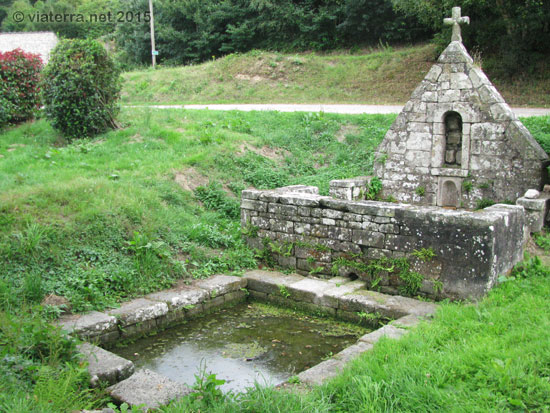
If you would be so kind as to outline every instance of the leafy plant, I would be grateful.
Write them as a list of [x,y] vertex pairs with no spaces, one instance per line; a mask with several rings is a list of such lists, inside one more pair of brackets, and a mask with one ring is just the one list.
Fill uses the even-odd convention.
[[422,248],[418,250],[414,250],[411,254],[419,259],[423,262],[428,262],[432,260],[432,259],[436,257],[436,255],[432,247],[428,248]]
[[8,123],[18,123],[33,118],[40,107],[40,95],[39,78],[42,67],[42,62],[39,55],[25,52],[20,49],[14,49],[16,50],[0,53],[0,127]]
[[378,177],[374,176],[376,177],[372,177],[369,183],[365,194],[365,198],[368,200],[375,200],[382,189],[382,183],[381,181]]
[[195,374],[195,382],[193,386],[194,392],[188,396],[191,400],[200,406],[204,406],[207,407],[224,400],[226,396],[219,387],[225,383],[226,380],[218,379],[214,373],[206,373],[206,363],[202,361],[198,374]]
[[362,311],[356,313],[360,320],[360,322],[366,323],[367,324],[371,324],[381,319],[381,315],[379,312],[369,313]]
[[495,204],[495,201],[488,199],[484,198],[479,200],[476,202],[476,210],[484,209],[491,206]]
[[423,197],[425,194],[426,190],[424,186],[418,186],[415,191],[415,192],[418,196]]
[[462,183],[462,187],[465,192],[465,193],[469,194],[473,188],[473,184],[472,181],[467,180]]
[[289,298],[291,295],[286,286],[282,285],[280,285],[278,286],[280,295],[285,298]]
[[239,202],[236,198],[232,198],[227,195],[223,189],[220,183],[212,182],[207,187],[200,186],[195,189],[195,196],[203,203],[206,208],[217,211],[230,218],[238,218],[240,215],[240,206]]
[[536,244],[537,245],[541,248],[546,251],[550,251],[550,233],[546,231],[542,231],[544,232],[536,233],[532,236]]
[[115,118],[119,110],[117,103],[120,93],[121,84],[119,76],[119,71],[114,62],[100,43],[92,40],[61,40],[53,51],[49,62],[43,73],[42,92],[45,108],[45,114],[55,128],[61,131],[67,138],[72,139],[93,136],[108,129],[118,127]]

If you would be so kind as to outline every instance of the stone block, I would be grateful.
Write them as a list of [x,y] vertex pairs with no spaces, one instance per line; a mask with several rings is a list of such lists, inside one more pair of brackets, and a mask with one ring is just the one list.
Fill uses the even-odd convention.
[[191,389],[185,385],[171,380],[155,372],[145,369],[141,369],[125,380],[110,387],[106,390],[114,399],[121,403],[126,403],[131,406],[135,406],[144,405],[146,409],[155,409],[167,404],[174,400],[185,396],[191,393]]
[[296,274],[284,274],[277,272],[259,270],[247,271],[242,277],[248,281],[248,288],[251,293],[254,291],[261,292],[267,294],[273,294],[280,295],[280,291],[279,286],[289,287],[292,284],[305,279],[301,276]]
[[431,316],[436,310],[437,306],[432,303],[420,301],[405,297],[389,295],[367,290],[357,291],[339,298],[339,309],[350,312],[355,312],[378,313],[382,316],[387,318],[396,319],[411,314],[419,316]]
[[241,200],[241,207],[242,209],[246,209],[264,212],[268,211],[267,210],[267,203],[262,201],[252,200],[245,198]]
[[271,213],[285,215],[296,215],[298,212],[298,207],[297,207],[293,205],[286,205],[270,203],[268,205],[268,212]]
[[339,304],[339,299],[344,296],[351,294],[361,289],[365,288],[365,282],[360,280],[352,282],[348,282],[344,284],[339,285],[335,285],[329,281],[332,286],[324,291],[321,299],[316,302],[322,305],[331,307],[338,308]]
[[352,239],[354,243],[371,247],[380,248],[384,248],[385,237],[384,233],[361,230],[353,230],[353,235]]
[[113,316],[95,311],[84,314],[80,314],[68,315],[61,317],[57,324],[64,330],[70,333],[74,333],[83,338],[94,337],[100,336],[108,332],[115,331],[117,328],[117,319]]
[[370,350],[374,347],[373,344],[363,341],[358,341],[357,343],[348,347],[336,354],[333,358],[337,360],[340,360],[346,363],[358,357],[363,353]]
[[322,362],[313,367],[302,372],[298,376],[301,383],[311,385],[319,385],[327,380],[336,376],[341,372],[345,365],[345,361],[332,358]]
[[262,192],[262,191],[254,189],[246,189],[241,192],[241,198],[244,199],[254,200],[258,200]]
[[407,330],[391,325],[386,325],[372,332],[361,337],[359,341],[371,344],[375,344],[377,342],[383,337],[391,339],[398,339],[407,333]]
[[214,310],[218,309],[224,306],[225,302],[225,296],[221,295],[223,296],[217,296],[213,298],[206,301],[203,305],[204,312],[210,312]]
[[189,289],[175,290],[167,290],[147,295],[146,298],[153,301],[158,301],[166,303],[169,307],[171,312],[173,311],[204,302],[209,296],[205,290],[197,288],[187,288]]
[[310,207],[315,207],[319,206],[319,202],[321,197],[317,195],[305,193],[303,194],[292,193],[290,194],[284,194],[279,197],[279,202],[282,204],[300,206],[305,207],[303,206]]
[[418,316],[414,315],[407,315],[391,322],[391,325],[398,327],[403,329],[412,328],[418,325],[422,320],[422,318]]
[[195,285],[200,288],[206,291],[209,297],[214,297],[226,294],[233,291],[237,291],[247,286],[247,279],[243,277],[232,276],[226,275],[216,275],[207,279],[197,281]]
[[324,292],[334,287],[333,284],[322,280],[311,278],[306,278],[293,284],[292,284],[287,288],[291,298],[296,301],[304,302],[308,302],[319,305],[336,308],[338,303],[330,297],[325,299]]
[[156,319],[167,314],[169,310],[167,304],[163,302],[157,302],[142,298],[140,298],[122,304],[120,308],[111,310],[109,310],[109,315],[117,318],[120,326],[125,328],[132,325]]
[[87,362],[87,368],[90,375],[91,386],[95,387],[102,383],[106,383],[110,385],[117,383],[131,376],[134,372],[134,366],[132,362],[94,345],[87,343],[78,345],[78,352],[81,353],[83,360]]

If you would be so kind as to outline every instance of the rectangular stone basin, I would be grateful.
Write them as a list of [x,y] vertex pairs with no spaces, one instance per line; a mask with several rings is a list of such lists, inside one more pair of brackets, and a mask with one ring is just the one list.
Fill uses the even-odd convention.
[[354,345],[360,337],[370,332],[367,328],[326,318],[318,318],[299,312],[256,302],[246,302],[193,320],[122,347],[111,349],[117,354],[133,362],[138,369],[146,368],[178,382],[192,386],[201,367],[206,367],[206,371],[214,373],[226,382],[221,388],[225,391],[242,391],[254,385],[255,380],[260,384],[277,385],[331,357],[349,346]]

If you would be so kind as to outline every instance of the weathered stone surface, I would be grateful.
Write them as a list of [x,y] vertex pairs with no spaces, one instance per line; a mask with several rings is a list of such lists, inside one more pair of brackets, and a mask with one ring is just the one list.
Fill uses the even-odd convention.
[[223,295],[230,292],[239,290],[246,287],[247,283],[246,278],[242,277],[223,275],[216,275],[207,279],[201,280],[196,283],[196,286],[206,291],[210,297],[214,296]]
[[416,315],[412,315],[412,314],[400,318],[391,322],[391,326],[392,325],[399,328],[405,328],[405,329],[414,327],[419,324],[422,320],[422,319],[423,318]]
[[147,369],[141,369],[125,380],[108,388],[107,391],[114,399],[122,403],[127,403],[131,406],[138,406],[143,405],[148,409],[154,409],[167,404],[173,400],[180,398],[192,392],[186,385],[175,382],[165,377]]
[[168,305],[163,302],[157,302],[141,298],[139,298],[122,304],[120,308],[109,311],[109,315],[116,317],[119,323],[123,327],[131,326],[135,324],[153,320],[167,314],[168,312]]
[[280,286],[288,287],[292,284],[305,279],[301,276],[296,274],[283,274],[278,272],[258,270],[247,271],[243,276],[248,282],[248,289],[268,294],[280,294]]
[[61,317],[57,324],[70,333],[75,333],[82,337],[94,337],[117,329],[117,320],[115,317],[95,311],[85,314],[78,314]]
[[540,192],[538,190],[534,189],[530,189],[525,192],[524,197],[530,199],[535,199],[539,197],[540,196]]
[[365,342],[370,344],[374,344],[377,342],[383,337],[394,339],[398,339],[407,333],[406,329],[401,328],[391,325],[386,325],[372,332],[361,337],[358,341]]
[[320,385],[325,381],[338,375],[345,365],[345,361],[332,358],[322,362],[313,367],[298,374],[298,377],[302,383],[310,385]]
[[339,298],[339,308],[345,311],[354,312],[379,313],[385,317],[396,319],[411,314],[418,316],[431,316],[437,309],[436,303],[424,302],[405,297],[389,295],[367,290],[362,290],[346,295]]
[[132,362],[94,345],[87,343],[83,343],[78,346],[78,350],[82,355],[84,360],[88,363],[87,367],[90,375],[90,381],[92,386],[97,386],[101,383],[115,384],[131,376],[134,372],[134,366]]
[[167,290],[147,295],[146,298],[153,301],[160,301],[168,304],[171,311],[187,307],[196,305],[203,302],[209,298],[209,293],[203,289],[195,288],[188,288],[190,289],[178,290]]
[[340,360],[346,363],[360,356],[363,352],[370,351],[374,347],[373,344],[363,341],[358,341],[357,343],[344,349],[333,357],[335,359]]
[[337,300],[332,300],[328,297],[324,298],[324,292],[334,287],[331,283],[317,279],[311,278],[305,278],[289,285],[288,289],[291,298],[297,301],[309,302],[320,305],[337,308]]

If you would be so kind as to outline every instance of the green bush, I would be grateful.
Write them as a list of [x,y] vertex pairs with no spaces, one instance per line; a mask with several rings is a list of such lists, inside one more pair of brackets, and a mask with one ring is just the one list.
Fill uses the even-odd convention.
[[40,58],[37,54],[26,53],[19,49],[4,53],[0,53],[0,126],[10,123],[15,123],[24,121],[33,118],[40,105],[39,80],[40,72],[42,68],[42,63]]
[[60,42],[54,50],[50,61],[44,71],[43,82],[43,95],[46,115],[54,127],[59,130],[68,138],[90,137],[103,132],[109,128],[116,128],[115,117],[119,110],[117,102],[120,96],[121,83],[120,78],[120,71],[101,44],[92,40],[65,40]]

